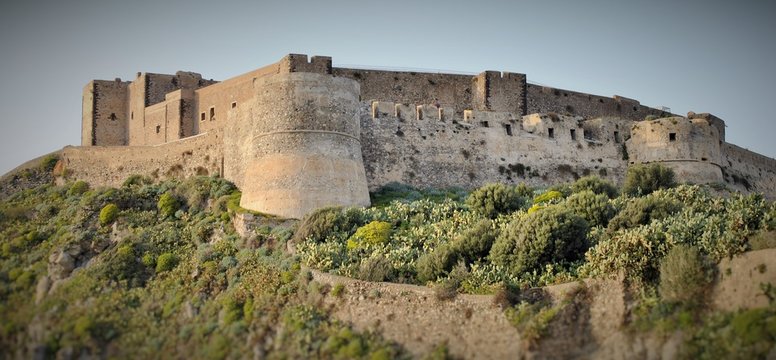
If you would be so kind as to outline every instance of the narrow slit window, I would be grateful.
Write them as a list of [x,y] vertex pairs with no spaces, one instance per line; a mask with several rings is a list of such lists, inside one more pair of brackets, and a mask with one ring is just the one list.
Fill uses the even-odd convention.
[[214,121],[215,119],[215,109],[216,108],[212,107],[209,109],[210,121]]
[[231,108],[236,108],[237,104],[237,102],[232,102],[231,104]]
[[131,112],[131,116],[130,117],[132,121],[134,118],[134,112]]
[[669,133],[669,141],[676,141],[676,133]]
[[554,138],[554,128],[548,128],[548,137],[550,138]]
[[504,124],[505,129],[508,136],[512,136],[513,135],[512,131],[512,127],[511,124]]
[[570,129],[570,134],[571,140],[577,140],[576,134],[576,130],[574,129]]
[[620,136],[618,131],[614,131],[614,140],[616,143],[620,143],[621,141]]
[[201,121],[205,121],[206,117],[206,113],[204,112],[202,112],[200,118]]
[[423,112],[421,108],[422,107],[417,107],[416,110],[416,119],[419,120],[423,120]]
[[161,129],[161,127],[162,126],[158,125],[156,127],[156,133],[159,134]]

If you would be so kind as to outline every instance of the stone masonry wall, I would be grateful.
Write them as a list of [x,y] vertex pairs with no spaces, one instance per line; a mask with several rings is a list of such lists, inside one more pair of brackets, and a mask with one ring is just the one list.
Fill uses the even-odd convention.
[[[398,116],[389,112],[397,104],[385,103],[370,104],[365,102],[361,106],[362,150],[370,191],[392,182],[400,182],[423,188],[428,187],[441,188],[454,186],[466,188],[474,188],[491,182],[517,183],[522,182],[542,186],[569,181],[584,175],[595,174],[619,183],[628,164],[622,157],[621,146],[610,142],[583,139],[581,135],[572,140],[569,129],[580,128],[581,118],[558,116],[556,121],[545,115],[534,115],[516,119],[511,113],[491,112],[476,112],[468,115],[468,119],[441,119],[428,116],[420,120],[401,111]],[[552,127],[558,129],[553,138],[548,137],[547,130]],[[373,118],[372,108],[377,108],[377,117]]]
[[766,197],[772,200],[776,200],[776,160],[753,152],[732,144],[726,143],[722,143],[721,148],[724,180],[730,186],[740,191],[756,191],[764,193]]
[[197,175],[212,175],[221,173],[222,150],[222,135],[218,132],[212,132],[185,139],[155,146],[109,147],[96,146],[82,147],[65,147],[62,152],[62,160],[66,174],[69,178],[85,180],[93,185],[119,187],[128,176],[136,174],[149,176],[156,179],[173,178],[179,178]]
[[635,100],[617,96],[611,98],[566,90],[527,84],[527,113],[544,113],[553,112],[561,114],[577,115],[590,118],[609,116],[618,117],[635,121],[642,120],[649,115],[654,115],[661,117],[671,115],[665,111],[644,106]]

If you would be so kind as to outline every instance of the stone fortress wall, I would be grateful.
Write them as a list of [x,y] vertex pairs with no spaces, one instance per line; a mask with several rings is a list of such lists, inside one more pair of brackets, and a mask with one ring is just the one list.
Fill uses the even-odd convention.
[[279,62],[221,82],[205,80],[197,73],[179,72],[174,75],[140,73],[132,82],[93,80],[84,88],[82,146],[65,148],[63,164],[72,176],[109,186],[134,173],[161,177],[218,174],[236,183],[243,191],[243,207],[295,218],[315,208],[330,205],[368,205],[368,192],[393,181],[424,187],[475,187],[491,182],[524,182],[543,186],[595,174],[620,183],[629,164],[659,162],[675,168],[681,180],[693,182],[726,182],[736,189],[761,191],[770,197],[776,196],[776,161],[724,142],[724,121],[709,114],[689,114],[686,119],[621,96],[606,97],[528,84],[524,74],[490,71],[468,75],[332,68],[331,58],[291,54]]

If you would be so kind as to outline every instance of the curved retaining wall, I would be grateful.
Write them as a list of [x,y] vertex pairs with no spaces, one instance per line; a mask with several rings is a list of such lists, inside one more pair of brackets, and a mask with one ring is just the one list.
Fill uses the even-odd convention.
[[234,178],[243,191],[241,207],[290,218],[299,218],[320,207],[333,206],[369,206],[369,197],[360,144],[360,126],[357,110],[360,90],[357,82],[324,74],[306,73],[288,73],[259,78],[254,86],[255,97],[230,112],[225,139],[226,153],[230,163],[226,171],[227,178]]

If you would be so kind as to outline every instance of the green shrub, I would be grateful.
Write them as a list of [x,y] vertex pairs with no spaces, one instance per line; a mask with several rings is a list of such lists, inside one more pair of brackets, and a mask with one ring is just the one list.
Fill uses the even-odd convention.
[[171,253],[163,253],[158,257],[156,267],[156,272],[159,273],[172,270],[176,266],[178,262],[178,257]]
[[590,190],[583,190],[583,191],[575,193],[566,199],[565,203],[565,207],[569,209],[586,220],[592,226],[600,226],[605,227],[614,215],[615,211],[613,207],[609,202],[606,194],[596,194]]
[[555,190],[549,190],[537,196],[533,199],[533,204],[538,204],[553,203],[558,201],[564,197],[563,193],[559,191]]
[[360,265],[357,278],[367,281],[379,282],[392,280],[395,276],[395,269],[389,260],[382,256],[375,256],[367,259]]
[[114,204],[111,203],[104,206],[101,210],[99,216],[99,221],[101,225],[106,225],[110,224],[114,222],[118,215],[119,211],[118,207]]
[[322,242],[328,237],[337,234],[341,234],[343,238],[347,238],[360,226],[365,222],[363,211],[353,208],[344,209],[337,207],[324,208],[319,209],[305,216],[300,222],[292,238],[295,243],[299,243],[305,240],[311,239],[316,242]]
[[691,303],[697,302],[704,298],[703,294],[712,280],[710,267],[698,248],[685,245],[677,245],[670,249],[664,258],[660,261],[660,280],[659,289],[661,297],[665,300],[670,302]]
[[332,288],[331,295],[336,297],[340,297],[344,294],[345,290],[345,287],[343,283],[338,283]]
[[497,235],[497,231],[492,227],[492,221],[484,219],[474,224],[469,228],[455,238],[452,243],[452,249],[457,259],[469,264],[488,255]]
[[78,180],[71,185],[67,192],[68,197],[69,196],[81,195],[84,193],[89,190],[89,184],[84,181],[80,180]]
[[587,233],[589,228],[588,223],[583,219],[569,210],[555,206],[551,206],[530,214],[523,218],[512,221],[502,232],[491,249],[490,256],[493,263],[511,269],[515,274],[538,269],[546,264],[568,261],[575,261],[581,259],[588,247]]
[[602,194],[611,199],[617,197],[618,193],[618,189],[610,182],[602,179],[596,176],[587,176],[581,178],[573,183],[571,186],[573,193],[579,193],[588,190],[596,194]]
[[422,284],[430,281],[434,281],[441,277],[445,276],[453,267],[457,261],[457,254],[447,245],[443,245],[436,248],[433,252],[425,254],[419,257],[416,263],[417,278]]
[[681,210],[681,204],[676,201],[664,199],[648,196],[649,197],[638,198],[628,202],[623,210],[621,211],[609,221],[607,232],[612,233],[620,229],[628,229],[649,224],[651,221],[663,219],[676,213]]
[[170,193],[166,192],[161,195],[157,204],[157,208],[160,215],[164,218],[168,218],[175,214],[180,208],[180,204],[177,198]]
[[373,221],[363,226],[358,228],[354,234],[348,239],[347,248],[351,250],[364,246],[365,244],[372,245],[377,245],[387,243],[390,237],[392,229],[391,228],[391,224],[383,221]]
[[149,268],[155,268],[157,264],[157,260],[155,256],[154,255],[150,253],[145,253],[147,254],[144,254],[141,260],[144,265]]
[[129,187],[146,185],[154,183],[153,182],[153,180],[149,177],[136,174],[132,174],[134,175],[131,175],[123,182],[122,187]]
[[73,327],[73,331],[76,336],[83,340],[89,339],[91,336],[91,334],[95,327],[94,321],[89,317],[84,315],[77,318],[74,323]]
[[59,155],[57,154],[50,154],[43,158],[39,164],[39,168],[44,171],[49,172],[53,170],[59,160]]
[[466,204],[475,212],[489,218],[494,218],[500,214],[507,214],[517,210],[524,206],[526,201],[524,197],[520,195],[521,191],[518,187],[501,184],[489,184],[473,191],[466,200]]
[[647,195],[657,190],[670,188],[676,186],[675,175],[673,170],[660,164],[655,163],[647,165],[638,164],[630,166],[627,171],[623,187],[623,193],[633,196]]

